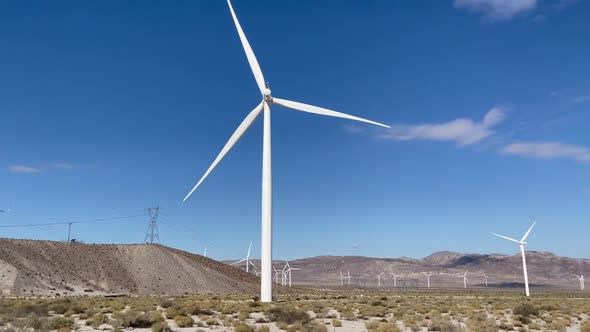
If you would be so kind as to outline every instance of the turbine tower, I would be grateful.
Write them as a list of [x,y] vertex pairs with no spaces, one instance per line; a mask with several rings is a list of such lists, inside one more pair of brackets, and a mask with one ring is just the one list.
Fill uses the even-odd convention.
[[432,274],[434,273],[429,273],[423,272],[423,273],[427,278],[427,287],[430,288],[430,276],[434,275]]
[[261,102],[250,112],[232,135],[217,157],[198,182],[186,196],[184,202],[194,192],[251,125],[262,112],[264,117],[263,134],[262,188],[261,267],[261,293],[260,298],[262,302],[272,302],[272,182],[271,159],[271,105],[276,105],[300,111],[314,114],[341,118],[358,121],[389,128],[389,126],[362,118],[307,104],[273,97],[269,86],[266,82],[254,53],[243,31],[232,6],[230,0],[227,1],[231,14],[248,61],[261,94]]
[[486,274],[482,275],[484,276],[485,282],[485,286],[487,289],[488,285],[488,278]]
[[525,293],[527,297],[530,296],[527,270],[525,252],[525,247],[527,243],[526,240],[534,226],[535,226],[536,222],[533,222],[533,223],[527,231],[520,241],[516,240],[512,238],[501,235],[495,233],[491,233],[494,235],[516,243],[519,244],[521,254],[522,258],[523,270],[525,286]]
[[351,278],[349,269],[348,268],[347,275],[348,281],[348,285],[352,284],[351,283]]
[[341,287],[343,284],[343,276],[341,268],[340,270],[340,279]]
[[[157,221],[159,213],[159,206],[153,208],[147,208],[146,211],[148,212],[149,220],[148,228],[145,236],[144,243],[148,243],[152,244],[156,243],[160,243],[158,226]],[[71,223],[70,226],[71,228]]]

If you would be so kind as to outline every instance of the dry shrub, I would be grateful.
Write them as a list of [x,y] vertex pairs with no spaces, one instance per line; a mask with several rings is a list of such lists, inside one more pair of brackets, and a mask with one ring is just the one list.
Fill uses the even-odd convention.
[[190,317],[181,315],[174,317],[175,322],[178,327],[192,327],[194,324],[194,320]]
[[275,307],[270,309],[269,316],[271,321],[278,322],[282,322],[288,324],[293,324],[299,322],[305,324],[310,321],[310,317],[308,313],[302,310],[294,308]]

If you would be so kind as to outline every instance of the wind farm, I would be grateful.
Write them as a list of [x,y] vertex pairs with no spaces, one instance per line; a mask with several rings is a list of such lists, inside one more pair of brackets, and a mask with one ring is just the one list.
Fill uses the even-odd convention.
[[226,0],[175,2],[99,2],[56,4],[34,0],[25,6],[14,2],[0,3],[4,40],[0,60],[0,109],[2,113],[0,176],[0,331],[266,332],[590,331],[590,294],[584,284],[590,267],[588,201],[590,194],[589,77],[586,67],[590,52],[582,32],[590,29],[590,3],[578,1],[544,1],[446,0],[418,5],[399,2],[256,1]]

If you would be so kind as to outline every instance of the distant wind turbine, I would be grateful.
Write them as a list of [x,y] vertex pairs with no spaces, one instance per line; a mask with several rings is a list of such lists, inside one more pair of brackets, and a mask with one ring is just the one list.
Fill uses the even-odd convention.
[[399,275],[396,275],[396,274],[392,272],[393,284],[394,289],[396,286],[397,288],[397,277],[399,277]]
[[580,283],[580,287],[582,291],[583,291],[585,287],[584,282],[584,277],[582,273],[578,276],[579,275],[574,275],[579,279]]
[[343,284],[343,276],[341,268],[340,270],[340,277],[341,287]]
[[527,231],[520,241],[516,240],[512,238],[501,235],[495,233],[491,233],[494,235],[516,243],[519,244],[521,254],[522,258],[523,270],[525,286],[525,292],[527,297],[530,296],[527,270],[525,252],[525,247],[527,243],[526,240],[536,223],[537,222],[534,222]]
[[482,275],[484,276],[485,282],[485,287],[488,287],[488,278],[486,274]]
[[466,290],[467,286],[468,280],[467,276],[468,272],[467,269],[463,276],[464,287]]
[[386,272],[383,272],[377,275],[378,283],[378,287],[381,288],[381,276]]
[[351,278],[349,269],[348,268],[347,275],[348,281],[348,285],[352,284],[351,283]]
[[227,1],[231,14],[248,61],[261,94],[261,102],[250,112],[232,135],[217,157],[198,182],[186,196],[183,201],[187,200],[190,195],[195,191],[241,137],[262,112],[264,116],[263,135],[262,194],[261,271],[261,293],[260,298],[262,302],[272,302],[272,182],[271,159],[271,105],[277,105],[303,112],[358,121],[388,128],[390,126],[362,118],[307,104],[273,97],[268,84],[265,80],[257,59],[244,33],[231,4],[230,0]]
[[434,273],[429,273],[423,272],[423,273],[427,278],[427,287],[430,288],[430,276],[434,275],[432,274]]
[[254,264],[249,258],[250,258],[251,248],[252,243],[251,241],[248,249],[246,258],[242,259],[231,264],[229,265],[236,265],[243,262],[246,262],[246,272],[249,272],[249,266],[252,265],[257,271],[257,267]]

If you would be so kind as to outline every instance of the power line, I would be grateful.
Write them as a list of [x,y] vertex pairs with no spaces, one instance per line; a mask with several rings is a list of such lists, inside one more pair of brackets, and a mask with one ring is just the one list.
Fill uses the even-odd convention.
[[100,222],[107,221],[124,219],[128,219],[145,216],[145,213],[140,215],[135,215],[119,217],[84,220],[73,221],[65,222],[41,223],[29,224],[20,224],[4,225],[0,225],[0,228],[7,228],[28,227],[39,227],[43,226],[64,225],[68,225],[82,223]]

